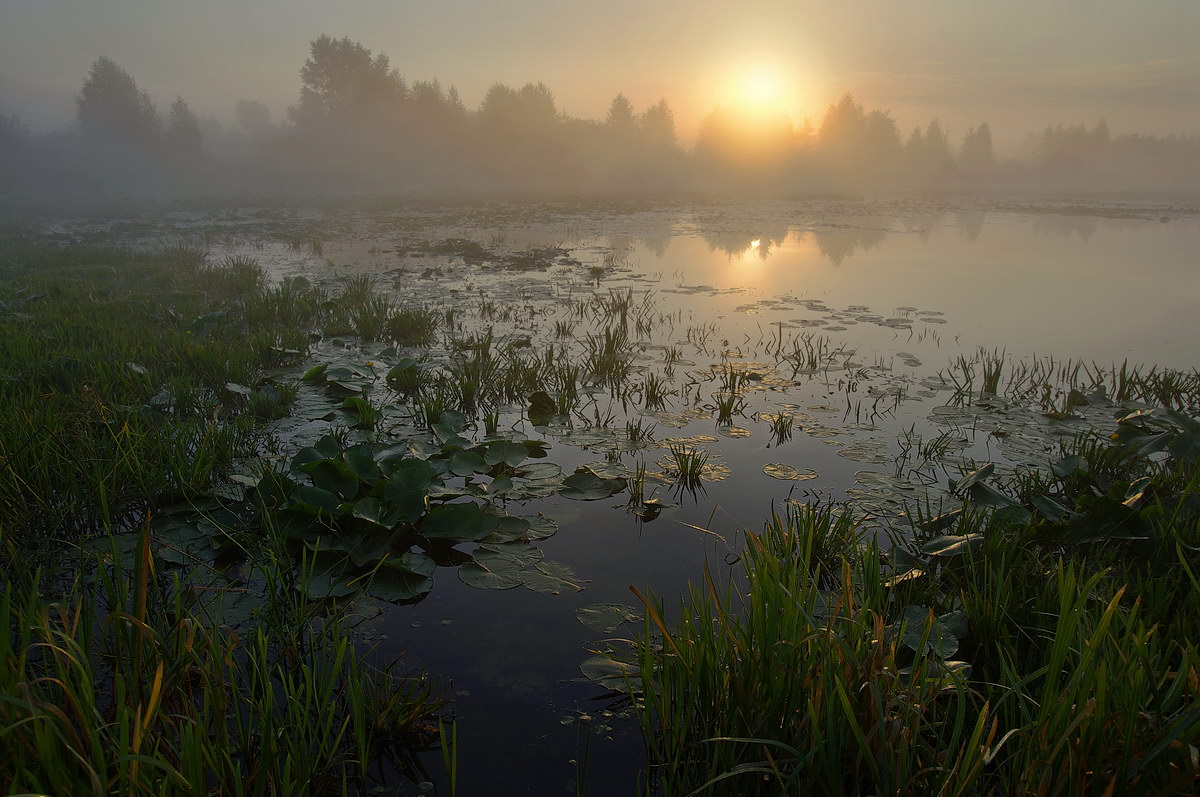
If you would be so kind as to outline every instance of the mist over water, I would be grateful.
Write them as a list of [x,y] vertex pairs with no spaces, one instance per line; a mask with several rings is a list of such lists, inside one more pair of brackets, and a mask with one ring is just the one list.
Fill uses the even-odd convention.
[[816,118],[797,122],[767,101],[717,103],[694,131],[677,128],[669,97],[637,108],[623,93],[614,96],[603,119],[578,118],[564,113],[550,85],[535,81],[516,87],[494,82],[476,108],[468,107],[454,87],[432,80],[409,80],[392,67],[388,57],[351,40],[323,35],[311,41],[310,54],[299,69],[298,101],[279,119],[260,101],[230,97],[234,123],[226,126],[196,113],[180,95],[162,109],[118,61],[102,55],[93,63],[77,94],[75,123],[50,133],[32,134],[20,118],[0,107],[0,173],[4,204],[44,203],[67,197],[334,196],[352,193],[411,195],[596,192],[790,194],[878,191],[1193,191],[1200,183],[1200,137],[1111,130],[1105,120],[1064,125],[1051,118],[1043,129],[1028,133],[1020,149],[1001,151],[985,118],[963,131],[952,131],[936,118],[905,131],[887,109],[867,107],[848,92]]
[[[1123,129],[1070,111],[1002,140],[985,113],[965,128],[950,128],[935,109],[910,129],[883,103],[848,90],[810,119],[797,119],[771,98],[771,75],[760,76],[759,100],[719,101],[685,128],[671,94],[649,102],[631,86],[594,118],[570,114],[551,82],[493,83],[474,105],[449,84],[402,74],[388,56],[349,38],[319,35],[295,67],[294,101],[281,115],[256,98],[230,94],[226,122],[196,111],[187,97],[156,100],[116,54],[98,56],[80,82],[71,124],[37,132],[0,106],[0,225],[41,244],[187,249],[207,266],[260,264],[264,290],[303,286],[332,307],[353,283],[390,314],[417,309],[444,327],[427,342],[409,345],[346,327],[302,331],[308,343],[270,377],[296,387],[304,409],[262,419],[276,467],[331,432],[352,440],[425,440],[431,433],[413,396],[389,393],[390,370],[412,359],[452,395],[465,352],[492,347],[509,359],[583,365],[607,332],[630,355],[621,389],[583,371],[573,408],[535,422],[530,390],[497,404],[491,417],[464,417],[466,435],[491,425],[544,441],[555,469],[639,480],[658,504],[647,520],[632,492],[583,505],[561,492],[490,499],[551,517],[560,533],[537,542],[551,560],[570,566],[585,589],[549,595],[522,588],[485,593],[439,561],[437,585],[412,600],[381,601],[364,627],[375,655],[445,679],[460,732],[463,793],[575,794],[580,776],[599,794],[631,794],[643,747],[627,704],[581,675],[580,661],[606,644],[575,612],[599,602],[629,604],[631,583],[673,601],[708,567],[730,578],[747,530],[759,530],[775,508],[805,501],[847,502],[877,530],[908,521],[909,501],[961,503],[947,482],[986,460],[1008,472],[1041,466],[1068,435],[1112,423],[1105,387],[1128,364],[1194,372],[1200,329],[1200,132]],[[354,369],[382,419],[376,428],[346,427],[344,405],[308,381],[312,366]],[[1002,363],[1006,380],[1025,380],[1022,400],[955,392],[949,373],[985,362]],[[712,455],[703,481],[683,488],[672,446]],[[908,440],[947,443],[947,459],[905,472]],[[1075,387],[1049,383],[1065,366],[1097,377],[1082,407],[1069,403]],[[547,382],[536,390],[550,401],[563,395]],[[650,401],[654,380],[669,398]],[[817,365],[801,367],[804,345]]]

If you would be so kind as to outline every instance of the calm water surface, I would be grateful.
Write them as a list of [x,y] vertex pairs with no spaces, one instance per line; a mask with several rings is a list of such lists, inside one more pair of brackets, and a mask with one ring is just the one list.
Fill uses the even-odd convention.
[[[603,642],[575,619],[575,609],[599,602],[636,603],[628,586],[652,589],[670,605],[707,564],[721,572],[735,559],[746,529],[755,530],[788,499],[848,499],[857,512],[899,519],[911,470],[901,458],[902,440],[945,433],[962,440],[919,493],[943,499],[946,479],[971,462],[1045,463],[1053,438],[1087,426],[1087,418],[1054,426],[1036,411],[983,420],[946,404],[951,394],[934,386],[940,369],[980,348],[1005,351],[1011,364],[1036,355],[1101,363],[1152,363],[1189,370],[1200,360],[1200,225],[1195,205],[1178,201],[820,201],[577,206],[388,207],[317,212],[250,210],[174,214],[106,225],[107,232],[147,241],[184,233],[205,235],[211,254],[255,256],[274,275],[326,280],[353,273],[374,274],[397,301],[455,306],[469,331],[493,323],[498,333],[550,342],[553,320],[567,318],[572,301],[627,288],[654,305],[657,324],[636,336],[637,376],[668,373],[681,394],[664,415],[598,394],[591,409],[613,414],[617,430],[631,417],[657,424],[655,438],[694,438],[722,469],[695,494],[647,484],[671,506],[654,523],[638,523],[622,494],[596,503],[544,498],[509,510],[546,513],[561,525],[557,535],[539,544],[547,559],[566,563],[588,584],[583,592],[549,596],[520,589],[487,593],[464,585],[448,570],[439,571],[433,592],[416,605],[389,608],[372,624],[380,655],[405,654],[408,662],[448,681],[458,725],[461,794],[573,794],[586,749],[588,786],[595,795],[633,793],[642,751],[634,721],[600,689],[582,680],[578,664]],[[566,469],[608,458],[610,465],[661,471],[662,448],[623,450],[595,436],[582,415],[567,428],[542,433],[553,443],[549,459]],[[497,255],[550,246],[563,249],[543,271],[511,270],[421,251],[417,243],[455,237],[477,241]],[[768,377],[749,392],[733,438],[711,418],[714,368],[725,363]],[[794,376],[772,356],[772,341],[816,335],[841,354],[822,373]],[[796,416],[796,436],[776,446],[762,412]],[[779,481],[763,473],[770,462],[816,472],[810,481]],[[483,301],[527,309],[506,322],[480,317]],[[85,237],[100,227],[92,220],[72,220],[54,228],[62,236]],[[664,348],[675,346],[684,360],[666,372]],[[577,321],[577,339],[605,324]],[[320,252],[295,243],[320,238]],[[637,633],[628,624],[614,636]]]

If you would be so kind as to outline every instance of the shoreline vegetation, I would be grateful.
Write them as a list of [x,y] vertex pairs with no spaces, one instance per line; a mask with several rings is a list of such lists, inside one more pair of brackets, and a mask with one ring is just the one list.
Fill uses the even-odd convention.
[[[588,471],[558,478],[542,443],[499,435],[497,404],[520,402],[530,416],[573,411],[585,378],[612,387],[629,378],[628,339],[615,330],[581,339],[586,362],[562,361],[560,349],[518,357],[490,333],[462,334],[451,309],[392,305],[367,278],[346,278],[336,294],[297,277],[272,285],[250,259],[210,263],[203,249],[183,243],[156,252],[82,245],[55,246],[12,235],[0,243],[0,456],[0,570],[5,574],[0,645],[0,787],[8,794],[331,794],[435,781],[452,796],[459,769],[449,702],[435,679],[378,659],[357,632],[370,591],[396,601],[420,599],[434,567],[451,565],[481,588],[578,589],[574,573],[542,559],[535,543],[555,530],[545,520],[485,511],[491,496],[599,499],[629,491],[635,515],[658,514],[643,481]],[[876,539],[843,504],[789,504],[747,541],[739,575],[723,584],[705,570],[671,621],[673,597],[643,594],[644,629],[612,662],[600,684],[628,692],[648,750],[645,794],[1190,794],[1200,786],[1200,499],[1200,391],[1197,372],[1119,370],[1100,376],[1112,401],[1130,401],[1111,437],[1081,433],[1041,469],[1002,474],[988,464],[954,479],[959,508],[936,515],[926,507],[906,535]],[[343,335],[420,348],[445,333],[453,359],[445,380],[418,357],[399,356],[383,377],[367,366],[302,368],[320,340]],[[317,392],[346,429],[290,455],[263,429]],[[410,449],[371,439],[384,409],[363,397],[377,380],[403,400],[432,442]],[[956,394],[970,400],[1002,389],[1000,358],[960,363]],[[597,311],[636,325],[651,318],[632,295],[608,292]],[[1049,373],[1017,380],[1050,396],[1047,412],[1068,412],[1089,398],[1075,390],[1050,391]],[[694,450],[678,448],[671,477],[684,490],[707,466]],[[722,395],[732,418],[744,375],[726,368]],[[243,461],[286,454],[284,463],[246,472]],[[665,385],[641,385],[642,402],[668,400]],[[451,553],[464,540],[482,543],[465,564]],[[429,773],[427,753],[441,750],[442,771]],[[649,435],[630,424],[630,443]]]

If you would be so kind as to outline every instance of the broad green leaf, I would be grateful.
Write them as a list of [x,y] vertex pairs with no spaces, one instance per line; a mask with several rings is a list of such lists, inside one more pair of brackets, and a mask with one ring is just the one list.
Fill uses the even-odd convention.
[[485,454],[485,461],[490,467],[502,463],[515,467],[521,464],[529,455],[527,449],[523,444],[507,441],[500,441],[488,445]]
[[992,474],[995,468],[994,463],[987,463],[964,477],[956,486],[956,491],[961,492],[965,491],[986,479]]
[[421,524],[420,531],[427,539],[446,539],[468,541],[480,540],[495,530],[498,525],[498,519],[482,510],[478,505],[471,503],[459,503],[442,505],[431,509]]
[[495,531],[486,538],[486,542],[507,542],[520,540],[529,532],[531,525],[526,518],[511,516],[503,516],[498,519],[498,525]]
[[558,530],[558,525],[554,520],[539,513],[537,516],[524,518],[529,522],[529,530],[525,533],[524,538],[528,540],[538,540],[545,539],[554,535]]
[[921,526],[922,530],[931,533],[942,531],[953,525],[963,514],[963,509],[956,509],[941,514],[922,523]]
[[598,603],[576,609],[575,615],[581,624],[594,631],[605,634],[612,633],[622,624],[626,622],[639,622],[642,618],[640,612],[632,606],[614,603]]
[[457,476],[468,476],[478,473],[486,473],[489,467],[483,456],[476,451],[468,450],[461,450],[454,453],[450,460],[450,471]]
[[920,654],[933,653],[942,659],[949,659],[958,649],[959,643],[957,638],[946,625],[932,615],[926,606],[915,605],[906,608],[900,621],[901,631],[901,643]]
[[640,669],[637,665],[616,660],[608,656],[598,655],[588,659],[581,663],[580,670],[586,678],[610,690],[624,693],[641,691]]
[[367,591],[372,595],[385,601],[407,601],[429,592],[433,585],[433,574],[436,564],[427,555],[410,552],[397,561],[388,559],[375,571]]
[[563,480],[564,489],[559,492],[564,497],[576,500],[598,500],[606,498],[626,488],[626,483],[624,479],[606,479],[589,472],[577,472]]
[[925,542],[920,549],[923,554],[930,556],[953,556],[976,550],[983,545],[984,538],[982,534],[975,533],[964,535],[949,535],[936,537]]
[[381,478],[381,472],[374,458],[373,447],[366,444],[362,444],[346,449],[342,455],[346,464],[360,481],[374,482]]
[[313,484],[318,488],[339,494],[345,498],[353,498],[359,491],[359,480],[355,473],[343,462],[338,460],[322,460],[317,462],[306,464],[302,469],[310,474]]
[[469,585],[477,588],[499,590],[511,589],[522,585],[519,563],[511,559],[502,557],[494,560],[481,563],[474,561],[466,563],[459,568],[458,573],[460,580]]
[[283,508],[292,509],[297,509],[306,513],[315,515],[324,512],[331,516],[337,514],[339,503],[336,494],[320,488],[299,484],[294,487],[291,501]]
[[970,500],[981,505],[996,508],[1012,506],[1016,504],[1013,499],[987,484],[980,482],[971,483],[968,493]]
[[516,470],[515,475],[521,478],[532,480],[551,479],[559,477],[562,473],[561,467],[552,463],[531,463],[522,466]]

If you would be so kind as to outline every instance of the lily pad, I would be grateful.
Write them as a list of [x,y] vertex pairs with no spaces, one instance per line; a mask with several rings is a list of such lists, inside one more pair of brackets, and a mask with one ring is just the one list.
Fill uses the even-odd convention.
[[436,568],[435,561],[424,554],[409,551],[398,561],[386,560],[375,572],[367,591],[373,596],[385,601],[403,601],[410,600],[430,591],[433,585],[433,573]]
[[639,691],[641,686],[640,671],[637,665],[620,661],[608,656],[599,655],[589,658],[580,664],[580,670],[588,679],[608,689],[619,692],[627,693],[631,691]]
[[815,479],[818,475],[817,472],[811,469],[807,469],[803,472],[790,465],[782,463],[769,463],[763,466],[763,472],[774,479],[799,481]]
[[606,479],[586,471],[576,473],[563,480],[564,489],[559,493],[565,498],[588,501],[607,498],[625,489],[626,483],[623,478]]
[[576,609],[575,614],[580,623],[591,630],[605,634],[611,633],[625,622],[637,622],[641,620],[641,615],[634,607],[623,604],[609,603],[598,603]]
[[479,540],[491,533],[497,528],[499,521],[496,517],[483,511],[478,505],[471,503],[440,505],[431,509],[421,525],[420,531],[428,539],[445,539],[467,541]]

